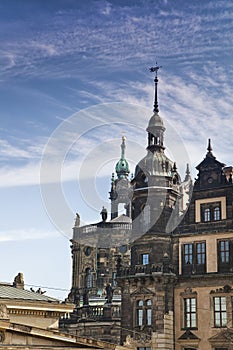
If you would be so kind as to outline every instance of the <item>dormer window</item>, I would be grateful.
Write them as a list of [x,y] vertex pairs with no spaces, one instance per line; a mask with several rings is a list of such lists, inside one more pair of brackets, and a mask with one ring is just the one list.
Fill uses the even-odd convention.
[[206,208],[205,210],[204,208],[204,222],[206,222],[210,221],[210,212],[211,214],[210,208]]
[[206,223],[216,221],[224,220],[227,218],[226,215],[226,197],[223,196],[221,197],[205,198],[201,199],[197,199],[195,202],[195,221],[196,223],[200,222],[204,222]]
[[201,204],[201,221],[204,222],[218,221],[221,220],[221,203],[219,202],[215,202],[213,203],[207,203]]
[[214,208],[214,221],[217,221],[221,219],[220,210],[220,206],[218,206]]

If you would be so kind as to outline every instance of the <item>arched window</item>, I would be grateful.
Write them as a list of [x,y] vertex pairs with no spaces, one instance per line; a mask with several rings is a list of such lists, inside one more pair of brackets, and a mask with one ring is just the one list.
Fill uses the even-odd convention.
[[216,221],[220,220],[220,208],[219,207],[215,207],[214,210],[214,221]]
[[93,277],[91,271],[90,267],[89,269],[88,267],[86,270],[85,280],[86,288],[92,288],[93,286]]
[[209,222],[210,220],[210,209],[208,208],[207,207],[204,211],[204,220],[205,222]]
[[143,301],[141,300],[140,299],[137,303],[137,324],[138,326],[142,326],[143,324]]
[[148,325],[146,326],[151,326],[152,324],[152,302],[150,299],[145,301],[141,300],[137,301],[137,325],[139,326]]

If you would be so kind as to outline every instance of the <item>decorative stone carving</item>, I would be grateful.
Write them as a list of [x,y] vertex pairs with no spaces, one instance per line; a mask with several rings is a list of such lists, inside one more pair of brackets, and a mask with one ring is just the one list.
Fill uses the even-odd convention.
[[0,319],[9,319],[9,317],[6,305],[4,304],[0,304]]

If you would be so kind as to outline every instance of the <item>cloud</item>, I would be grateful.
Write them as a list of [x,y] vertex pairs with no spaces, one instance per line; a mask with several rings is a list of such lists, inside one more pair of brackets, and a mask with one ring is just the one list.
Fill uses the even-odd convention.
[[[221,6],[212,6],[210,1],[202,5],[188,3],[185,7],[175,3],[169,3],[169,8],[164,2],[157,2],[155,11],[151,11],[151,3],[140,1],[131,6],[127,2],[122,5],[105,1],[101,2],[92,2],[88,5],[76,6],[72,9],[65,7],[58,11],[54,11],[51,27],[41,25],[35,32],[30,32],[27,28],[29,22],[21,23],[24,35],[16,40],[8,34],[8,41],[4,43],[3,54],[13,57],[13,70],[9,71],[9,62],[4,65],[8,74],[16,74],[37,75],[41,77],[52,76],[77,76],[82,77],[83,71],[80,65],[84,65],[94,73],[105,66],[113,70],[123,69],[124,64],[136,68],[139,60],[146,62],[155,59],[155,55],[167,59],[191,60],[195,57],[200,60],[204,59],[204,55],[214,56],[222,59],[223,47],[225,56],[232,53],[231,18],[231,11],[233,7],[226,1],[221,2]],[[65,62],[65,57],[69,56],[69,61],[73,62],[69,67]],[[42,14],[42,20],[44,15],[47,21],[51,20],[48,14]],[[55,64],[47,59],[56,58]],[[30,20],[38,22],[33,15]]]

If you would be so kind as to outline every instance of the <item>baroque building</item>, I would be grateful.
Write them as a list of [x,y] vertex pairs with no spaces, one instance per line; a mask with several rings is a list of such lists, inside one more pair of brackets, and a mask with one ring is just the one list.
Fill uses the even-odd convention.
[[[214,156],[210,139],[205,158],[197,167],[197,178],[192,182],[188,165],[184,181],[182,181],[175,162],[168,158],[165,151],[165,125],[159,113],[158,100],[158,66],[150,68],[155,74],[155,92],[153,113],[146,129],[148,139],[145,157],[136,164],[134,176],[129,180],[129,165],[125,156],[126,147],[125,138],[122,136],[121,157],[115,168],[116,176],[112,175],[110,194],[111,208],[111,219],[108,220],[105,207],[101,212],[102,220],[95,224],[80,227],[80,220],[77,214],[72,241],[73,271],[72,286],[68,299],[75,303],[76,307],[69,319],[60,322],[60,326],[68,332],[97,338],[125,345],[136,350],[149,350],[153,349],[168,350],[226,350],[233,349],[233,220],[233,184],[232,180],[233,168],[222,163]],[[123,206],[125,213],[121,215],[119,208]]]

